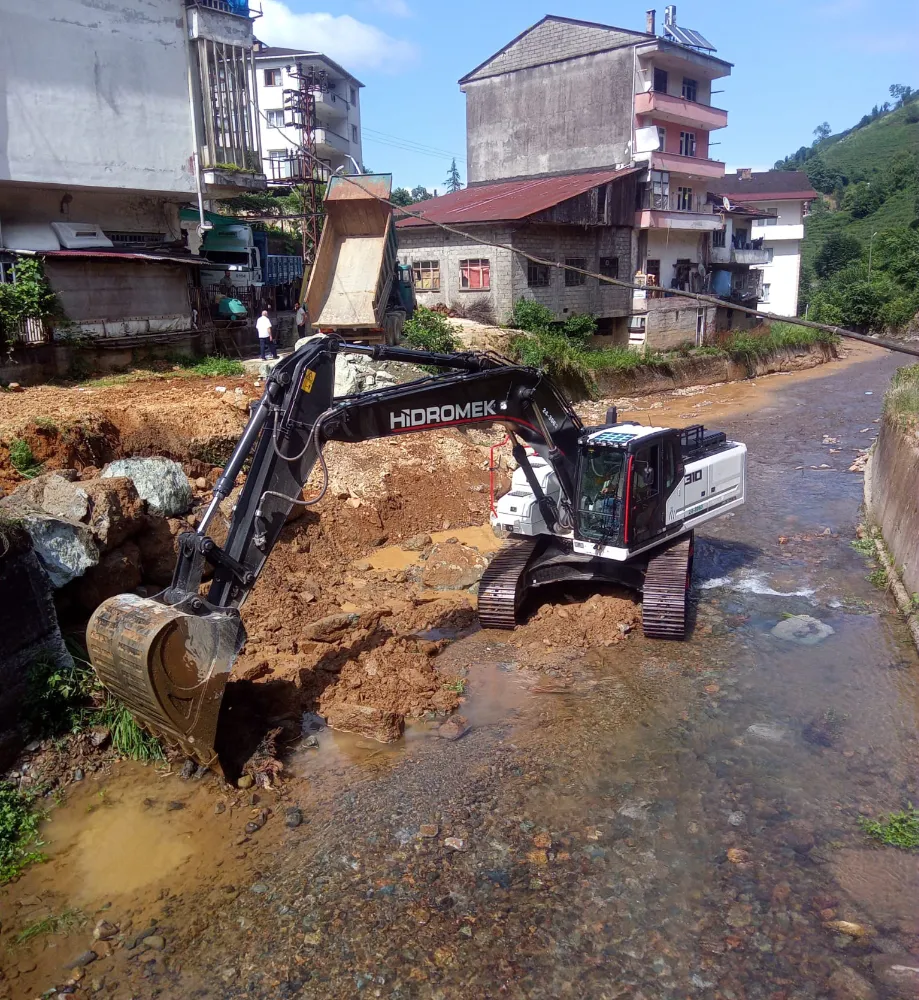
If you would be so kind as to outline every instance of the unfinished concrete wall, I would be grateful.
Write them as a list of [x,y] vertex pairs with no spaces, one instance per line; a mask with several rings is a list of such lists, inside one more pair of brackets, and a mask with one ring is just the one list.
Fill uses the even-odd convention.
[[647,299],[646,324],[646,345],[653,350],[669,350],[686,343],[701,344],[707,335],[714,330],[716,306],[700,306],[696,300],[674,296],[659,299],[651,298]]
[[885,419],[881,424],[879,437],[871,462],[871,515],[880,527],[894,565],[901,573],[902,580],[909,594],[919,593],[919,440],[915,435],[892,424]]
[[30,4],[17,0],[0,0],[0,179],[63,186],[99,186],[151,191],[194,193],[195,187],[191,160],[193,144],[187,77],[185,10],[182,0],[145,0],[141,3],[102,3],[97,0],[51,0]]
[[[589,228],[535,226],[516,231],[513,237],[513,245],[528,253],[545,259],[562,262],[569,258],[584,258],[586,270],[598,272],[601,258],[618,258],[618,276],[628,281],[633,271],[633,247],[632,230],[624,227],[595,227]],[[631,310],[631,291],[587,277],[583,285],[566,285],[566,273],[556,268],[548,268],[548,286],[531,287],[528,282],[528,260],[515,255],[513,270],[513,300],[521,298],[540,302],[552,311],[557,320],[563,320],[573,313],[590,313],[599,318],[627,317]]]
[[[416,287],[417,299],[420,305],[430,308],[437,304],[455,305],[468,307],[474,303],[488,303],[497,322],[507,322],[513,307],[512,252],[458,237],[435,228],[413,227],[399,230],[399,260],[407,265],[417,261],[435,261],[439,264],[440,286],[439,290],[423,290]],[[469,259],[484,259],[490,262],[490,289],[486,291],[469,290],[461,288],[460,261]],[[505,227],[476,226],[471,229],[482,234],[482,238],[508,244],[512,238],[511,230]]]
[[[570,172],[627,163],[630,157],[627,145],[631,140],[633,47],[627,46],[615,50],[520,69],[466,82],[468,181],[472,183],[538,174]],[[547,58],[560,58],[560,54],[547,49]]]
[[26,531],[0,522],[0,768],[5,767],[19,747],[17,727],[21,717],[21,706],[26,687],[27,670],[31,664],[40,659],[50,660],[63,666],[73,666],[59,630],[50,581],[32,549],[30,537]]

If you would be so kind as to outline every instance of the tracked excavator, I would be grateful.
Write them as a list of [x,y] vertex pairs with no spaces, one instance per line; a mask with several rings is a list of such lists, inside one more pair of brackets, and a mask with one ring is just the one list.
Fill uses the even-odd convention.
[[[695,527],[744,503],[746,447],[699,425],[679,430],[617,421],[615,410],[608,411],[606,426],[585,427],[553,381],[542,371],[517,365],[492,353],[438,354],[387,345],[365,346],[323,336],[309,342],[275,366],[196,529],[180,535],[172,584],[154,599],[127,594],[108,599],[94,613],[87,628],[88,650],[100,680],[148,729],[207,766],[217,764],[214,746],[220,705],[232,665],[246,638],[239,610],[256,583],[294,505],[318,504],[329,484],[324,448],[328,441],[358,443],[372,439],[452,427],[495,424],[507,430],[516,464],[510,491],[492,504],[491,520],[508,538],[480,580],[477,615],[484,628],[513,629],[528,595],[539,588],[561,582],[620,583],[643,592],[643,632],[651,638],[682,639],[685,635]],[[357,395],[333,398],[335,358],[345,352],[425,366],[437,374]],[[248,462],[248,471],[222,547],[208,536],[208,527]],[[316,496],[303,499],[303,488],[318,463],[324,483]],[[214,571],[205,597],[202,584],[206,564]],[[431,490],[452,488],[432,480]]]

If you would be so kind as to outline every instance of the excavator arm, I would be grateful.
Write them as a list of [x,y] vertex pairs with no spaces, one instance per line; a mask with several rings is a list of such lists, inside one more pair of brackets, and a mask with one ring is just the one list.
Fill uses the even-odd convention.
[[[577,443],[583,427],[556,386],[539,370],[517,366],[491,353],[444,355],[396,347],[347,344],[334,338],[319,338],[283,360],[273,369],[244,431],[213,492],[213,498],[195,531],[180,535],[178,558],[171,586],[154,599],[122,594],[103,603],[92,616],[87,631],[89,653],[100,679],[150,729],[205,764],[216,765],[214,741],[223,692],[235,657],[246,639],[238,611],[255,584],[295,504],[315,504],[324,496],[328,478],[323,449],[329,441],[358,443],[375,438],[466,425],[500,424],[512,435],[514,456],[525,472],[548,524],[570,524],[574,507]],[[333,398],[335,359],[342,352],[359,353],[380,360],[408,362],[439,370],[426,378],[359,395]],[[208,526],[248,462],[249,468],[223,547],[207,535]],[[558,505],[543,495],[529,462],[528,447],[553,466],[563,497]],[[318,462],[323,471],[323,485],[318,496],[304,501],[302,491]],[[206,598],[200,595],[205,566],[213,565],[213,577]]]

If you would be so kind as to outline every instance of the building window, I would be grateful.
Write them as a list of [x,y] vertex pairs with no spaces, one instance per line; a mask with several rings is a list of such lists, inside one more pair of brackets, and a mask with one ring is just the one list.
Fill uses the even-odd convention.
[[268,151],[268,157],[275,160],[287,158],[290,155],[287,149],[273,149]]
[[460,261],[460,290],[490,290],[490,261],[486,259],[469,259]]
[[603,185],[597,189],[597,212],[598,222],[603,225],[606,221],[606,216],[608,196],[608,185]]
[[696,156],[696,136],[694,132],[680,132],[680,155],[694,157]]
[[659,151],[666,151],[666,128],[657,125],[658,136],[659,142]]
[[586,275],[575,271],[568,270],[567,268],[578,268],[582,270],[586,270],[587,262],[586,258],[580,257],[565,257],[566,269],[564,282],[566,287],[574,287],[586,285]]
[[619,275],[619,260],[618,256],[608,256],[606,257],[600,257],[599,268],[599,273],[605,277],[618,279]]
[[532,288],[537,287],[548,287],[550,284],[550,269],[548,265],[536,263],[532,261],[527,261],[527,285]]
[[681,186],[677,188],[677,201],[676,210],[686,212],[692,211],[693,207],[693,188]]
[[696,80],[684,77],[682,85],[682,95],[683,99],[694,102],[697,102],[697,82]]
[[704,340],[705,324],[705,309],[700,307],[697,311],[696,328],[696,345],[700,347]]
[[770,299],[770,293],[771,285],[768,283],[764,283],[762,286],[762,291],[760,301],[764,303],[769,303]]
[[712,248],[726,248],[726,229],[712,232]]
[[13,259],[0,259],[0,284],[12,284],[15,280],[15,269]]
[[276,110],[268,110],[266,113],[267,124],[271,127],[283,127],[285,124],[285,113],[283,109],[278,109]]
[[354,144],[358,142],[358,129],[356,125],[352,124],[351,127],[351,140]]
[[660,284],[661,263],[660,259],[648,259],[646,262],[646,274],[648,278],[648,284],[659,286]]
[[358,95],[358,91],[356,87],[352,86],[350,88],[350,102],[352,106],[357,105]]
[[267,87],[278,87],[282,85],[282,69],[264,69],[264,85]]
[[413,280],[416,291],[440,291],[440,266],[438,260],[429,260],[427,261],[412,261]]
[[657,68],[655,68],[653,72],[653,88],[655,92],[667,94],[668,82],[668,75],[667,71]]

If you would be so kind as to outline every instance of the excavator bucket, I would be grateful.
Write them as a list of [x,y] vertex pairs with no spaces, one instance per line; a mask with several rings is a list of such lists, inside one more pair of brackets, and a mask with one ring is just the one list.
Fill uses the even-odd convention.
[[87,645],[93,666],[106,689],[123,702],[144,728],[171,744],[178,744],[187,755],[207,766],[220,769],[214,745],[220,706],[232,666],[245,635],[238,617],[216,613],[203,616],[193,615],[155,600],[126,594],[111,598],[98,607],[87,625]]

